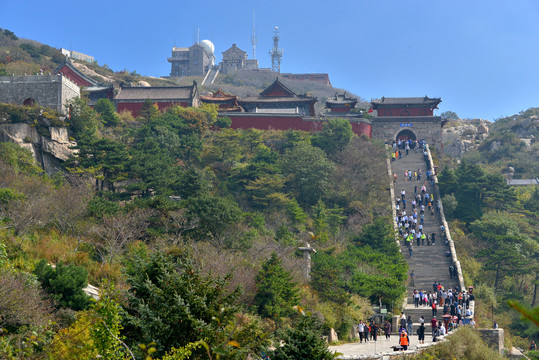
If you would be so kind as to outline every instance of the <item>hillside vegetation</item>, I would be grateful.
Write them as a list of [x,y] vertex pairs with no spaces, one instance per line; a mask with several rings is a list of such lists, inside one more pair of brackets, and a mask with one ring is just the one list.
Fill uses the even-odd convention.
[[[395,244],[389,220],[388,184],[379,178],[387,172],[383,144],[355,136],[347,120],[333,120],[318,134],[290,131],[231,130],[227,119],[217,118],[215,107],[171,108],[162,113],[149,101],[138,119],[115,113],[106,99],[91,110],[82,99],[74,101],[67,125],[77,144],[78,156],[65,163],[66,177],[47,178],[31,159],[31,155],[14,144],[0,143],[0,207],[2,251],[0,281],[17,291],[3,292],[0,308],[10,307],[10,317],[3,317],[0,325],[7,330],[0,335],[2,357],[23,356],[30,358],[54,354],[54,358],[88,358],[109,353],[110,358],[124,358],[130,350],[138,357],[165,358],[179,349],[192,350],[197,358],[207,358],[205,345],[212,357],[242,359],[249,353],[255,358],[283,339],[310,333],[313,340],[335,327],[341,338],[348,338],[352,324],[371,315],[371,302],[401,303],[407,267]],[[305,277],[305,260],[297,248],[307,242],[315,249],[310,280]],[[80,290],[88,282],[103,288],[102,298],[97,304],[80,295]],[[37,338],[21,347],[20,342],[33,336]],[[22,111],[15,106],[5,107],[5,111]],[[16,300],[23,298],[33,299],[31,303]]]
[[480,326],[490,327],[495,320],[502,327],[509,330],[506,334],[506,343],[528,348],[530,338],[537,341],[539,335],[538,328],[530,322],[519,319],[520,315],[509,306],[508,301],[516,301],[528,308],[537,308],[538,265],[539,251],[539,186],[509,187],[502,173],[508,174],[507,167],[513,167],[515,178],[534,178],[539,176],[539,150],[537,140],[537,108],[532,108],[517,115],[501,119],[489,125],[490,130],[484,140],[478,143],[476,148],[464,154],[460,162],[447,157],[441,158],[440,188],[446,216],[451,220],[450,228],[463,269],[466,284],[473,284],[476,288],[478,303],[476,320]]

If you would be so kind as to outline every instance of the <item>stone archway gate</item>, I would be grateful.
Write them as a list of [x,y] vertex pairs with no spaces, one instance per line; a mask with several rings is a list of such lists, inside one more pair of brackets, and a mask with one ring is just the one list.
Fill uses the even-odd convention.
[[407,116],[397,117],[389,116],[387,117],[375,117],[372,121],[372,138],[389,142],[390,143],[396,139],[398,134],[405,130],[411,131],[415,135],[417,140],[424,140],[437,150],[440,151],[442,148],[442,119],[438,116]]

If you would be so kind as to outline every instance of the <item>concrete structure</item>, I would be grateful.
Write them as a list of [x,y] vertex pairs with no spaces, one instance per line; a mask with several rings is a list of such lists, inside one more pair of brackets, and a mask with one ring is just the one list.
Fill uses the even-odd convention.
[[94,57],[76,51],[64,49],[65,48],[61,48],[61,53],[66,56],[70,58],[91,63],[92,62],[94,61]]
[[483,341],[491,348],[493,348],[501,354],[503,353],[504,347],[504,329],[477,329]]
[[178,47],[174,46],[172,49],[172,56],[167,59],[171,64],[171,69],[170,76],[176,76],[180,77],[185,76],[204,76],[209,71],[210,71],[215,62],[214,49],[214,45],[208,40],[204,40],[199,43],[195,43],[190,47]]
[[506,179],[507,184],[511,186],[522,186],[539,185],[539,178],[535,178],[537,179]]
[[139,115],[143,105],[147,100],[151,100],[160,110],[164,110],[170,107],[178,105],[185,107],[198,107],[200,103],[198,89],[195,81],[192,86],[178,87],[129,87],[121,88],[114,99],[118,112],[126,110],[130,111],[134,117]]
[[287,79],[301,81],[311,81],[323,84],[327,86],[332,86],[329,77],[330,76],[326,73],[307,73],[301,74],[285,73],[281,73],[280,76]]
[[237,47],[234,43],[230,48],[222,53],[223,60],[219,65],[220,71],[225,74],[239,70],[246,69],[258,69],[258,60],[254,59],[250,60],[247,59],[248,56],[246,52]]
[[439,98],[430,98],[426,96],[425,97],[409,98],[382,98],[371,101],[372,109],[377,110],[378,116],[373,119],[373,138],[389,141],[393,141],[399,139],[425,140],[430,146],[439,150],[443,150],[442,137],[442,129],[443,123],[441,117],[433,115],[433,111],[442,100]]
[[0,102],[21,105],[28,105],[30,106],[37,105],[50,108],[57,111],[62,114],[67,114],[67,101],[75,97],[80,96],[80,90],[79,86],[64,75],[60,74],[58,75],[41,75],[19,76],[0,76]]

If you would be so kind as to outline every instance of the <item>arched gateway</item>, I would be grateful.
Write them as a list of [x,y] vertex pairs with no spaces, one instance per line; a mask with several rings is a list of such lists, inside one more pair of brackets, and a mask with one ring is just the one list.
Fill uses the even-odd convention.
[[400,139],[425,140],[434,148],[442,151],[442,129],[443,123],[440,116],[433,116],[433,110],[436,109],[441,100],[440,98],[430,98],[426,96],[424,97],[400,98],[383,98],[370,101],[373,110],[377,110],[377,116],[372,121],[372,137],[378,139],[390,142]]
[[414,141],[418,139],[417,138],[414,132],[410,130],[406,129],[405,130],[401,130],[397,135],[395,140],[397,141],[400,140],[410,140]]

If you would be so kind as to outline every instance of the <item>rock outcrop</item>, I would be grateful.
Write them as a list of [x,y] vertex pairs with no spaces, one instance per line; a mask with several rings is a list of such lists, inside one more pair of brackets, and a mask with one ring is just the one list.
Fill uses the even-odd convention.
[[454,121],[446,125],[443,129],[443,134],[444,154],[457,158],[461,158],[463,154],[478,147],[484,139],[488,137],[490,126],[490,122],[487,120],[477,119],[479,120],[462,120]]
[[36,160],[49,175],[59,171],[61,163],[73,155],[72,147],[77,144],[70,140],[68,136],[67,128],[61,127],[49,126],[48,130],[50,137],[46,135],[41,135],[35,127],[25,123],[20,123],[0,122],[0,142],[13,142],[18,144],[22,147],[31,151]]

